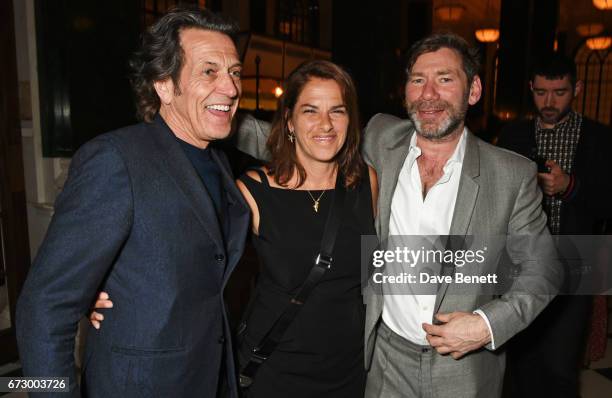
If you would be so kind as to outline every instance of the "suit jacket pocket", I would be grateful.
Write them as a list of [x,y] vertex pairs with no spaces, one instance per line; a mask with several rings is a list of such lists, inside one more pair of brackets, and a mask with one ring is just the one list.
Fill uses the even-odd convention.
[[113,379],[122,393],[122,396],[129,397],[146,397],[150,398],[164,395],[159,393],[164,389],[159,386],[169,387],[164,386],[167,382],[160,366],[153,366],[154,363],[158,365],[160,361],[166,364],[166,358],[173,362],[179,357],[182,361],[185,350],[185,347],[167,348],[148,348],[112,346],[111,349],[112,353],[111,372]]
[[157,348],[151,348],[129,347],[123,347],[115,345],[111,347],[111,352],[121,354],[126,356],[147,357],[153,357],[160,356],[177,354],[185,351],[184,347]]

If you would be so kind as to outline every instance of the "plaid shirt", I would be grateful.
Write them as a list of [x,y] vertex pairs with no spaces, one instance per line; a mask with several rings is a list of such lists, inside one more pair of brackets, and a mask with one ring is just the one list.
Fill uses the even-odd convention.
[[[542,128],[538,117],[536,120],[536,127],[535,136],[537,148],[537,155],[542,158],[555,161],[566,174],[571,175],[577,146],[580,137],[580,133],[582,122],[582,116],[574,111],[571,111],[565,121],[557,124],[551,129]],[[548,225],[552,234],[559,234],[561,223],[561,211],[563,204],[562,199],[556,196],[545,196],[544,205],[544,209],[548,216]]]

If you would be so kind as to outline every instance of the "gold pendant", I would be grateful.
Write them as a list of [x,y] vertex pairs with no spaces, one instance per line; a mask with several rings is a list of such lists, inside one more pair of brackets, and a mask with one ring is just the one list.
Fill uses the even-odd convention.
[[319,205],[319,203],[321,199],[325,193],[325,191],[323,190],[316,200],[310,191],[306,191],[312,200],[313,202],[313,210],[316,212],[314,213],[318,213]]

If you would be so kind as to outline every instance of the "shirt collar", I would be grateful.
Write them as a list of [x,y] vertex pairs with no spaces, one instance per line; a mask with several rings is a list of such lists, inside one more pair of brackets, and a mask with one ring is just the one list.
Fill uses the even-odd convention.
[[209,148],[200,148],[193,145],[175,136],[176,139],[179,143],[181,147],[188,157],[192,158],[192,157],[210,161],[211,160],[211,156]]
[[[467,128],[465,126],[464,128],[459,141],[453,153],[446,163],[444,169],[453,164],[462,164],[464,159],[466,147]],[[421,149],[416,145],[417,136],[416,131],[412,136],[410,142],[409,152],[414,152],[415,158],[421,155]]]
[[179,143],[185,152],[196,156],[202,156],[207,159],[211,158],[210,157],[210,152],[209,147],[204,148],[200,148],[189,143],[179,138],[170,128],[164,119],[158,111],[153,119],[153,123],[157,123],[170,132]]
[[542,127],[541,122],[541,118],[538,116],[536,119],[536,126],[538,131],[551,131],[549,130],[557,131],[564,130],[567,126],[571,125],[576,117],[576,113],[574,110],[570,110],[570,111],[564,121],[561,122],[554,125],[553,128],[549,129]]

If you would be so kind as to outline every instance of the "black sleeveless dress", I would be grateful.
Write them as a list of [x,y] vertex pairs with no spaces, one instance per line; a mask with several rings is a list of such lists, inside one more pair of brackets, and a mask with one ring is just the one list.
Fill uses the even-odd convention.
[[[354,398],[363,396],[365,384],[363,349],[365,313],[361,292],[360,235],[375,235],[369,178],[366,170],[358,188],[347,190],[345,204],[347,209],[337,236],[333,254],[333,265],[312,292],[274,352],[259,369],[249,390],[248,397],[319,398]],[[326,190],[321,197],[318,213],[313,210],[313,201],[307,191],[273,188],[260,170],[261,183],[245,175],[240,178],[249,190],[257,203],[260,215],[259,236],[252,237],[262,267],[247,318],[247,326],[239,351],[242,359],[248,356],[248,350],[260,341],[264,334],[269,331],[291,297],[305,280],[319,251],[321,238],[333,196],[333,190]],[[316,200],[323,191],[310,191]]]

